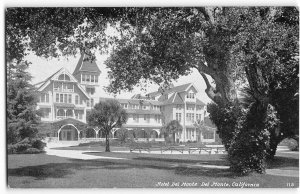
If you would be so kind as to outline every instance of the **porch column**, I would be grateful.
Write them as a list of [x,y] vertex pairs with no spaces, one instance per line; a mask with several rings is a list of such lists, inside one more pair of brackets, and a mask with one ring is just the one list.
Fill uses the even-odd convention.
[[75,110],[74,109],[72,110],[73,114],[73,118],[75,119]]
[[67,109],[64,109],[65,115],[64,113],[64,118],[66,118],[66,115]]
[[57,132],[58,134],[58,142],[59,140],[59,131]]

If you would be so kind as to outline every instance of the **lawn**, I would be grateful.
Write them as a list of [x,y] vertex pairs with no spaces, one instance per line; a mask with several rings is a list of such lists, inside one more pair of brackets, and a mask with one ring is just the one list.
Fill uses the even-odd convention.
[[[105,188],[144,187],[152,188],[159,187],[200,187],[204,188],[211,187],[242,187],[243,184],[249,184],[245,187],[289,187],[288,183],[293,183],[294,187],[299,187],[299,179],[294,177],[279,176],[255,174],[243,177],[236,176],[227,169],[202,167],[199,165],[211,165],[222,166],[227,165],[226,155],[191,155],[175,154],[171,155],[151,154],[127,153],[108,153],[95,151],[89,154],[122,158],[127,158],[127,160],[100,159],[94,160],[86,160],[70,159],[43,154],[29,155],[8,155],[8,185],[13,188]],[[281,168],[298,169],[298,159],[280,156],[275,158],[275,161],[268,168]],[[119,149],[112,147],[112,151]]]

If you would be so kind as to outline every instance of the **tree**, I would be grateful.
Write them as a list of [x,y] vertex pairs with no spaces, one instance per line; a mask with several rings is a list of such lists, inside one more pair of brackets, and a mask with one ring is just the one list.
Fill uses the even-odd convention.
[[168,133],[168,137],[171,133],[172,135],[172,141],[173,143],[177,142],[175,140],[175,134],[176,134],[178,138],[180,132],[182,132],[183,128],[181,124],[180,125],[179,121],[175,120],[170,121],[165,127],[164,130],[167,135]]
[[[7,11],[7,21],[6,28],[11,31],[6,33],[8,48],[15,43],[20,43],[21,48],[31,48],[39,56],[53,56],[74,54],[78,50],[87,52],[92,55],[91,49],[106,50],[112,43],[113,51],[106,63],[109,69],[110,86],[106,89],[110,92],[116,93],[122,90],[132,90],[134,86],[148,80],[159,84],[176,79],[180,76],[189,74],[191,70],[195,69],[199,71],[207,86],[206,93],[223,113],[229,113],[233,108],[242,109],[237,95],[239,87],[246,85],[250,87],[260,107],[247,112],[247,114],[261,115],[254,110],[263,111],[264,115],[268,114],[271,105],[278,109],[278,113],[288,126],[289,132],[292,127],[290,120],[283,115],[287,112],[291,115],[295,114],[296,110],[285,110],[285,100],[278,100],[277,94],[285,90],[292,91],[288,96],[280,95],[284,98],[295,99],[298,93],[298,88],[294,91],[276,77],[281,70],[287,74],[281,74],[292,79],[297,79],[298,50],[299,14],[296,7],[197,7],[195,8],[83,8],[39,10],[14,8]],[[109,23],[116,28],[119,34],[106,40],[102,36],[107,23]],[[239,130],[239,116],[232,115],[234,133],[245,132],[244,130]],[[226,128],[219,127],[225,122],[219,122],[218,129],[224,132],[223,136],[228,133],[228,140],[233,137],[231,133],[225,132]],[[8,49],[8,54],[13,54],[15,58],[22,58],[23,49],[18,55],[14,53],[15,49]],[[261,128],[255,128],[260,135],[264,127],[264,119],[259,119]],[[60,19],[68,15],[72,21],[61,24]],[[24,46],[27,37],[33,40],[44,39]],[[298,96],[295,100],[286,100],[292,104],[298,104]],[[209,82],[208,76],[212,78],[213,83]],[[251,119],[250,115],[245,119]]]
[[110,153],[109,140],[109,135],[112,129],[115,128],[120,128],[123,124],[127,122],[128,116],[126,112],[120,105],[118,101],[114,100],[107,100],[105,101],[101,101],[95,105],[91,112],[91,113],[87,119],[90,126],[94,126],[99,128],[99,129],[103,131],[106,139],[106,147],[105,151]]
[[34,86],[29,83],[31,79],[30,74],[25,70],[29,67],[27,63],[16,64],[18,65],[9,64],[7,68],[7,124],[7,144],[14,144],[22,140],[27,137],[34,138],[38,132],[34,125],[38,124],[39,120],[40,120],[39,113],[36,109],[37,96],[35,90]]

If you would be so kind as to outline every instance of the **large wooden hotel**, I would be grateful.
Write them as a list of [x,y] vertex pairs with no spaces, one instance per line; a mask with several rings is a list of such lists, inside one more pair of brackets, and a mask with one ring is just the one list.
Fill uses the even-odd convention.
[[[73,73],[71,73],[64,68],[60,69],[42,82],[37,84],[39,96],[39,100],[37,108],[43,113],[41,118],[44,131],[48,138],[57,141],[66,141],[99,140],[104,137],[100,129],[88,126],[86,118],[96,102],[107,99],[95,95],[100,86],[99,77],[101,73],[95,61],[85,60],[85,55],[81,55],[79,60]],[[156,91],[143,96],[138,94],[129,99],[116,99],[127,112],[129,115],[128,122],[121,127],[128,129],[131,137],[137,140],[158,141],[163,139],[162,127],[167,123],[173,120],[178,120],[183,128],[182,132],[176,135],[176,140],[180,142],[194,141],[208,142],[212,142],[216,141],[216,130],[206,116],[206,105],[199,99],[195,97],[199,90],[191,83],[186,84],[173,87],[163,92]],[[203,122],[210,130],[203,132],[196,131],[197,123]],[[112,131],[111,138],[115,138],[118,131],[117,128]]]

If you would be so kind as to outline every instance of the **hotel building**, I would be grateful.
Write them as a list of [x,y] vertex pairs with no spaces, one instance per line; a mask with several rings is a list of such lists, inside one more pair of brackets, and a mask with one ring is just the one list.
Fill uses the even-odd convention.
[[[108,99],[95,96],[97,90],[100,86],[99,77],[101,73],[95,61],[91,62],[84,55],[81,56],[72,75],[67,69],[62,68],[46,79],[42,82],[36,84],[39,95],[38,109],[42,113],[40,131],[53,140],[61,141],[100,140],[103,136],[101,130],[97,128],[92,128],[88,126],[86,117],[96,102]],[[161,93],[159,91],[150,93],[145,96],[135,95],[130,99],[116,99],[129,115],[128,122],[121,127],[128,129],[131,137],[139,141],[146,140],[158,140],[162,141],[164,137],[161,129],[168,123],[173,120],[178,120],[183,128],[182,132],[176,135],[176,140],[180,142],[194,141],[209,142],[215,142],[216,132],[215,128],[208,132],[208,131],[200,133],[195,124],[205,120],[206,108],[205,104],[196,97],[198,90],[192,83],[186,84],[174,87]],[[118,129],[114,129],[111,135],[112,139],[116,137]]]

